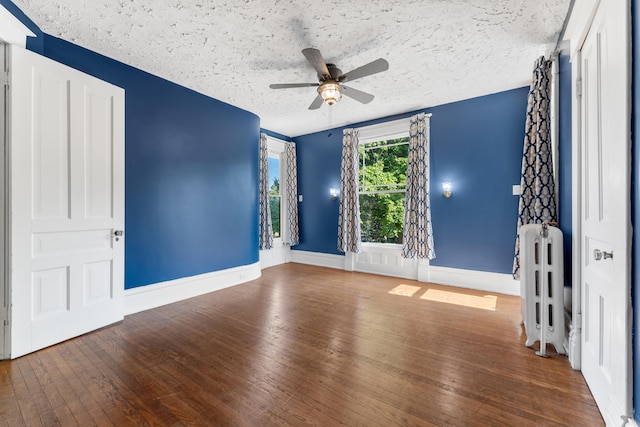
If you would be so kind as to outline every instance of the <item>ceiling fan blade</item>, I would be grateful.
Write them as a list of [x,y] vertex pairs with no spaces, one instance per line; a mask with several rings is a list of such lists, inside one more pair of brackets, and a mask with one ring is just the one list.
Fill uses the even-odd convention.
[[308,109],[310,110],[314,110],[319,109],[322,105],[324,101],[322,97],[319,95],[318,95],[311,104]]
[[374,99],[374,96],[370,94],[350,87],[344,85],[340,85],[343,90],[343,94],[350,97],[359,102],[366,104],[370,102]]
[[353,80],[385,71],[389,69],[389,64],[384,58],[380,58],[376,60],[357,68],[338,77],[339,82],[353,81]]
[[272,89],[279,89],[292,88],[311,87],[315,87],[319,86],[319,83],[294,83],[290,84],[271,84],[269,87]]
[[319,75],[323,75],[330,76],[330,73],[326,64],[319,50],[312,48],[307,48],[302,50],[302,52],[309,62]]

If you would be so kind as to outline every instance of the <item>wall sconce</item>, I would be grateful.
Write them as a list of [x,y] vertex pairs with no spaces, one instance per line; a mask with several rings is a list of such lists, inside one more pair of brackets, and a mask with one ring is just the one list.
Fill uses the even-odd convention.
[[443,192],[443,196],[446,198],[450,198],[452,194],[451,187],[451,182],[443,182],[442,184]]
[[332,199],[335,200],[337,199],[339,192],[339,190],[335,188],[330,188],[330,194]]

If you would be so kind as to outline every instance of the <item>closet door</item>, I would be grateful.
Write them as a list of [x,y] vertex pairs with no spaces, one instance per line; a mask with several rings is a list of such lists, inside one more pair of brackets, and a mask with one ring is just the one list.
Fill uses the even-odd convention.
[[630,7],[628,2],[605,0],[593,4],[596,9],[591,23],[584,27],[586,36],[574,57],[574,79],[579,79],[580,89],[578,97],[579,107],[573,110],[580,124],[578,154],[580,158],[579,174],[581,204],[577,208],[580,216],[579,243],[574,249],[580,256],[580,287],[582,319],[581,332],[581,370],[607,425],[622,425],[626,419],[633,416],[632,396],[631,307],[630,273],[631,269],[630,178],[630,82],[629,78],[630,64],[629,47],[630,27]]
[[12,305],[11,320],[11,358],[16,357],[65,340],[123,319],[124,261],[124,90],[36,54],[13,46],[10,57],[10,193],[11,267],[10,280]]

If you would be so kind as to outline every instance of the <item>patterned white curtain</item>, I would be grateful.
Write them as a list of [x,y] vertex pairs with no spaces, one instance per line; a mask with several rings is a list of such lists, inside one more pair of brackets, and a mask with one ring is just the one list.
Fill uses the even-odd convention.
[[430,120],[429,115],[422,113],[410,118],[410,136],[408,156],[404,225],[403,233],[402,254],[403,258],[435,259],[430,207],[430,184],[429,161],[430,135]]
[[361,249],[360,211],[359,202],[359,189],[358,178],[359,176],[358,129],[345,129],[343,133],[343,141],[341,175],[340,199],[338,233],[338,249],[344,252],[360,253]]
[[[552,62],[540,57],[535,63],[532,81],[529,91],[522,164],[521,189],[518,214],[518,230],[524,224],[540,224],[544,222],[557,222],[557,214],[552,157],[552,149],[550,133],[550,79]],[[518,279],[520,275],[520,243],[519,233],[516,240],[513,273],[514,278]]]
[[272,222],[271,218],[270,209],[269,184],[268,165],[268,151],[267,138],[265,134],[261,133],[260,137],[259,152],[259,248],[262,250],[273,248]]
[[287,142],[285,145],[285,157],[286,179],[288,226],[287,241],[285,242],[292,246],[299,244],[299,238],[297,188],[297,166],[296,147],[295,143]]

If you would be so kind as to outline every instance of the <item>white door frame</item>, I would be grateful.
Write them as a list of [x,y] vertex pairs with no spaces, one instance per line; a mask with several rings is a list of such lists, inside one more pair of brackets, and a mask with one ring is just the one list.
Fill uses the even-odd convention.
[[9,118],[9,111],[5,110],[8,100],[8,93],[4,82],[7,77],[6,66],[8,59],[8,45],[14,45],[25,49],[27,37],[35,37],[34,33],[23,24],[4,7],[0,4],[0,48],[4,52],[0,57],[0,86],[2,107],[0,107],[0,118],[3,122],[0,126],[0,176],[0,234],[3,242],[0,247],[0,359],[9,359],[11,348],[10,344],[11,340],[9,317],[11,294],[8,271],[4,268],[9,264],[10,245],[9,226],[8,219],[6,215],[10,195],[7,189],[7,162],[6,151],[8,142]]
[[35,37],[35,34],[30,30],[19,20],[8,11],[7,9],[0,5],[0,41],[3,41],[10,45],[15,45],[25,49],[26,45],[27,37]]
[[[8,255],[10,252],[10,242],[8,232],[8,224],[6,220],[6,216],[8,199],[8,186],[7,165],[6,158],[8,146],[8,126],[9,122],[8,111],[8,89],[4,84],[0,84],[0,201],[2,201],[0,207],[0,239],[1,243],[0,252],[0,360],[9,358],[10,354],[10,336],[9,313],[11,297],[9,282],[9,275],[7,270],[8,260]],[[0,72],[4,79],[8,79],[8,45],[0,40]]]
[[[582,144],[583,139],[581,118],[583,113],[581,103],[581,78],[582,74],[580,53],[583,45],[599,7],[607,7],[610,2],[606,0],[583,0],[574,3],[572,12],[565,31],[564,39],[570,41],[570,55],[572,67],[572,204],[573,208],[572,221],[573,234],[572,239],[573,250],[572,257],[572,304],[573,308],[569,340],[569,359],[572,367],[577,370],[582,369],[581,363],[582,353],[581,342],[582,336],[582,316],[584,308],[582,304],[582,264],[584,247],[583,243],[584,237],[581,224],[583,203],[583,191],[581,158],[583,149]],[[626,285],[628,297],[624,308],[628,310],[631,317],[631,273],[627,271]],[[630,342],[632,322],[629,320],[626,334],[629,338],[626,360],[627,364],[631,366],[632,351]],[[625,257],[630,261],[631,248],[629,243],[625,248],[616,248],[616,256]],[[630,162],[618,166],[625,169],[624,173],[628,178],[628,184],[630,184]],[[630,197],[625,199],[625,206],[616,206],[616,209],[625,209],[628,213],[630,209]],[[627,45],[628,64],[631,64],[630,57],[630,49]],[[630,236],[630,223],[624,225],[627,229],[627,236]],[[627,101],[630,121],[630,96]],[[628,406],[632,409],[632,403],[628,401]],[[630,401],[633,393],[628,393]]]

